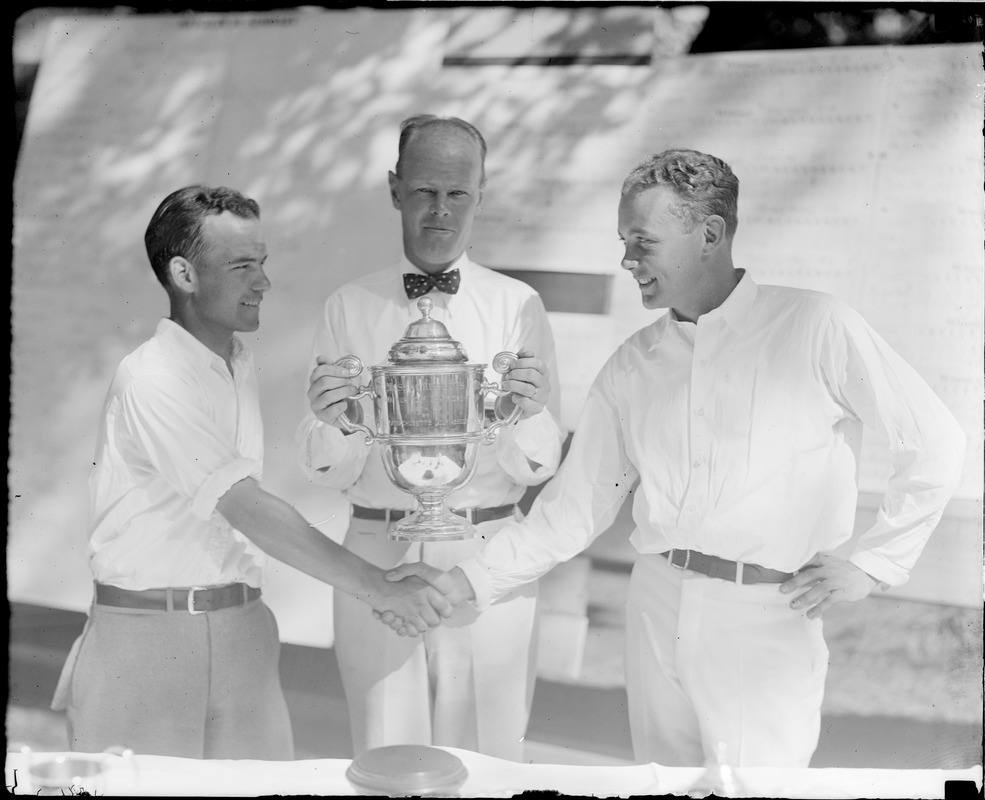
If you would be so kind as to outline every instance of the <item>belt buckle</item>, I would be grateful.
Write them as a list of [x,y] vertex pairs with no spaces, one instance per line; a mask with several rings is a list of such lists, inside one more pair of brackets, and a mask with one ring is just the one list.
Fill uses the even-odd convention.
[[189,587],[186,599],[187,612],[191,615],[199,615],[207,612],[204,610],[196,610],[194,607],[194,595],[196,591],[203,591],[208,587]]
[[[669,562],[671,566],[682,571],[687,570],[692,552],[688,549],[682,551],[675,548],[671,548]],[[685,560],[683,565],[678,565],[674,563],[674,552],[685,552]]]

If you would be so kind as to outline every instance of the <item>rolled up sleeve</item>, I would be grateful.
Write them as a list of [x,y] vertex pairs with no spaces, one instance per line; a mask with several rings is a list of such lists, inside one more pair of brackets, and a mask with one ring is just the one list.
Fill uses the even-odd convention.
[[310,481],[333,489],[342,490],[352,485],[362,473],[371,449],[367,444],[365,436],[358,432],[346,436],[338,427],[321,422],[311,415],[305,418],[299,426],[295,437],[299,464],[303,473]]
[[259,469],[255,460],[247,458],[238,458],[219,467],[204,480],[192,498],[191,509],[193,514],[203,520],[208,520],[212,515],[220,498],[235,484],[248,477],[259,479]]
[[533,486],[541,483],[556,473],[560,463],[564,433],[550,410],[546,409],[533,417],[522,419],[514,425],[500,430],[496,442],[498,463],[515,482],[524,486]]

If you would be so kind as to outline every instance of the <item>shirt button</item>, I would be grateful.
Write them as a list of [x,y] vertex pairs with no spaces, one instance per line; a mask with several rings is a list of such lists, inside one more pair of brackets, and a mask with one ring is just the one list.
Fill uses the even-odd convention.
[[696,416],[703,416],[705,412],[704,411],[703,406],[702,408],[698,408],[695,412]]
[[705,462],[701,459],[698,459],[693,462],[693,467],[695,468],[699,468],[703,466]]
[[687,506],[687,511],[690,512],[694,512],[697,510],[697,506],[693,504]]
[[709,362],[708,363],[708,359],[701,359],[699,362],[699,366],[703,367],[707,367]]

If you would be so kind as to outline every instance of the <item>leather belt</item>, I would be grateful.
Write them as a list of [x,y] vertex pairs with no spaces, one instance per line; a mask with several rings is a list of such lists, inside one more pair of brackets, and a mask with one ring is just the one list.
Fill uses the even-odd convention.
[[668,558],[672,566],[680,569],[694,571],[715,578],[742,584],[771,583],[782,583],[793,577],[793,573],[787,573],[767,568],[753,563],[732,561],[690,550],[673,549],[659,554]]
[[124,589],[107,584],[95,583],[95,602],[100,605],[138,609],[187,612],[194,615],[241,605],[261,597],[261,590],[243,583],[234,583],[213,587],[163,588],[137,591]]
[[[511,517],[515,514],[515,503],[496,507],[473,509],[450,509],[451,513],[461,516],[474,524]],[[353,518],[368,520],[384,520],[390,522],[399,520],[415,511],[396,509],[378,509],[353,505],[352,514]]]

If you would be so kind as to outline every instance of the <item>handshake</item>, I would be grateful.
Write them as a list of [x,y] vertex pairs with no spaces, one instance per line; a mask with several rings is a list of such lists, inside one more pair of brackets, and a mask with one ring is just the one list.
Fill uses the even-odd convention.
[[440,624],[442,619],[450,617],[457,605],[475,598],[473,588],[463,572],[457,567],[446,572],[422,562],[402,564],[382,574],[383,582],[378,600],[369,602],[373,609],[373,616],[401,636],[417,636]]

